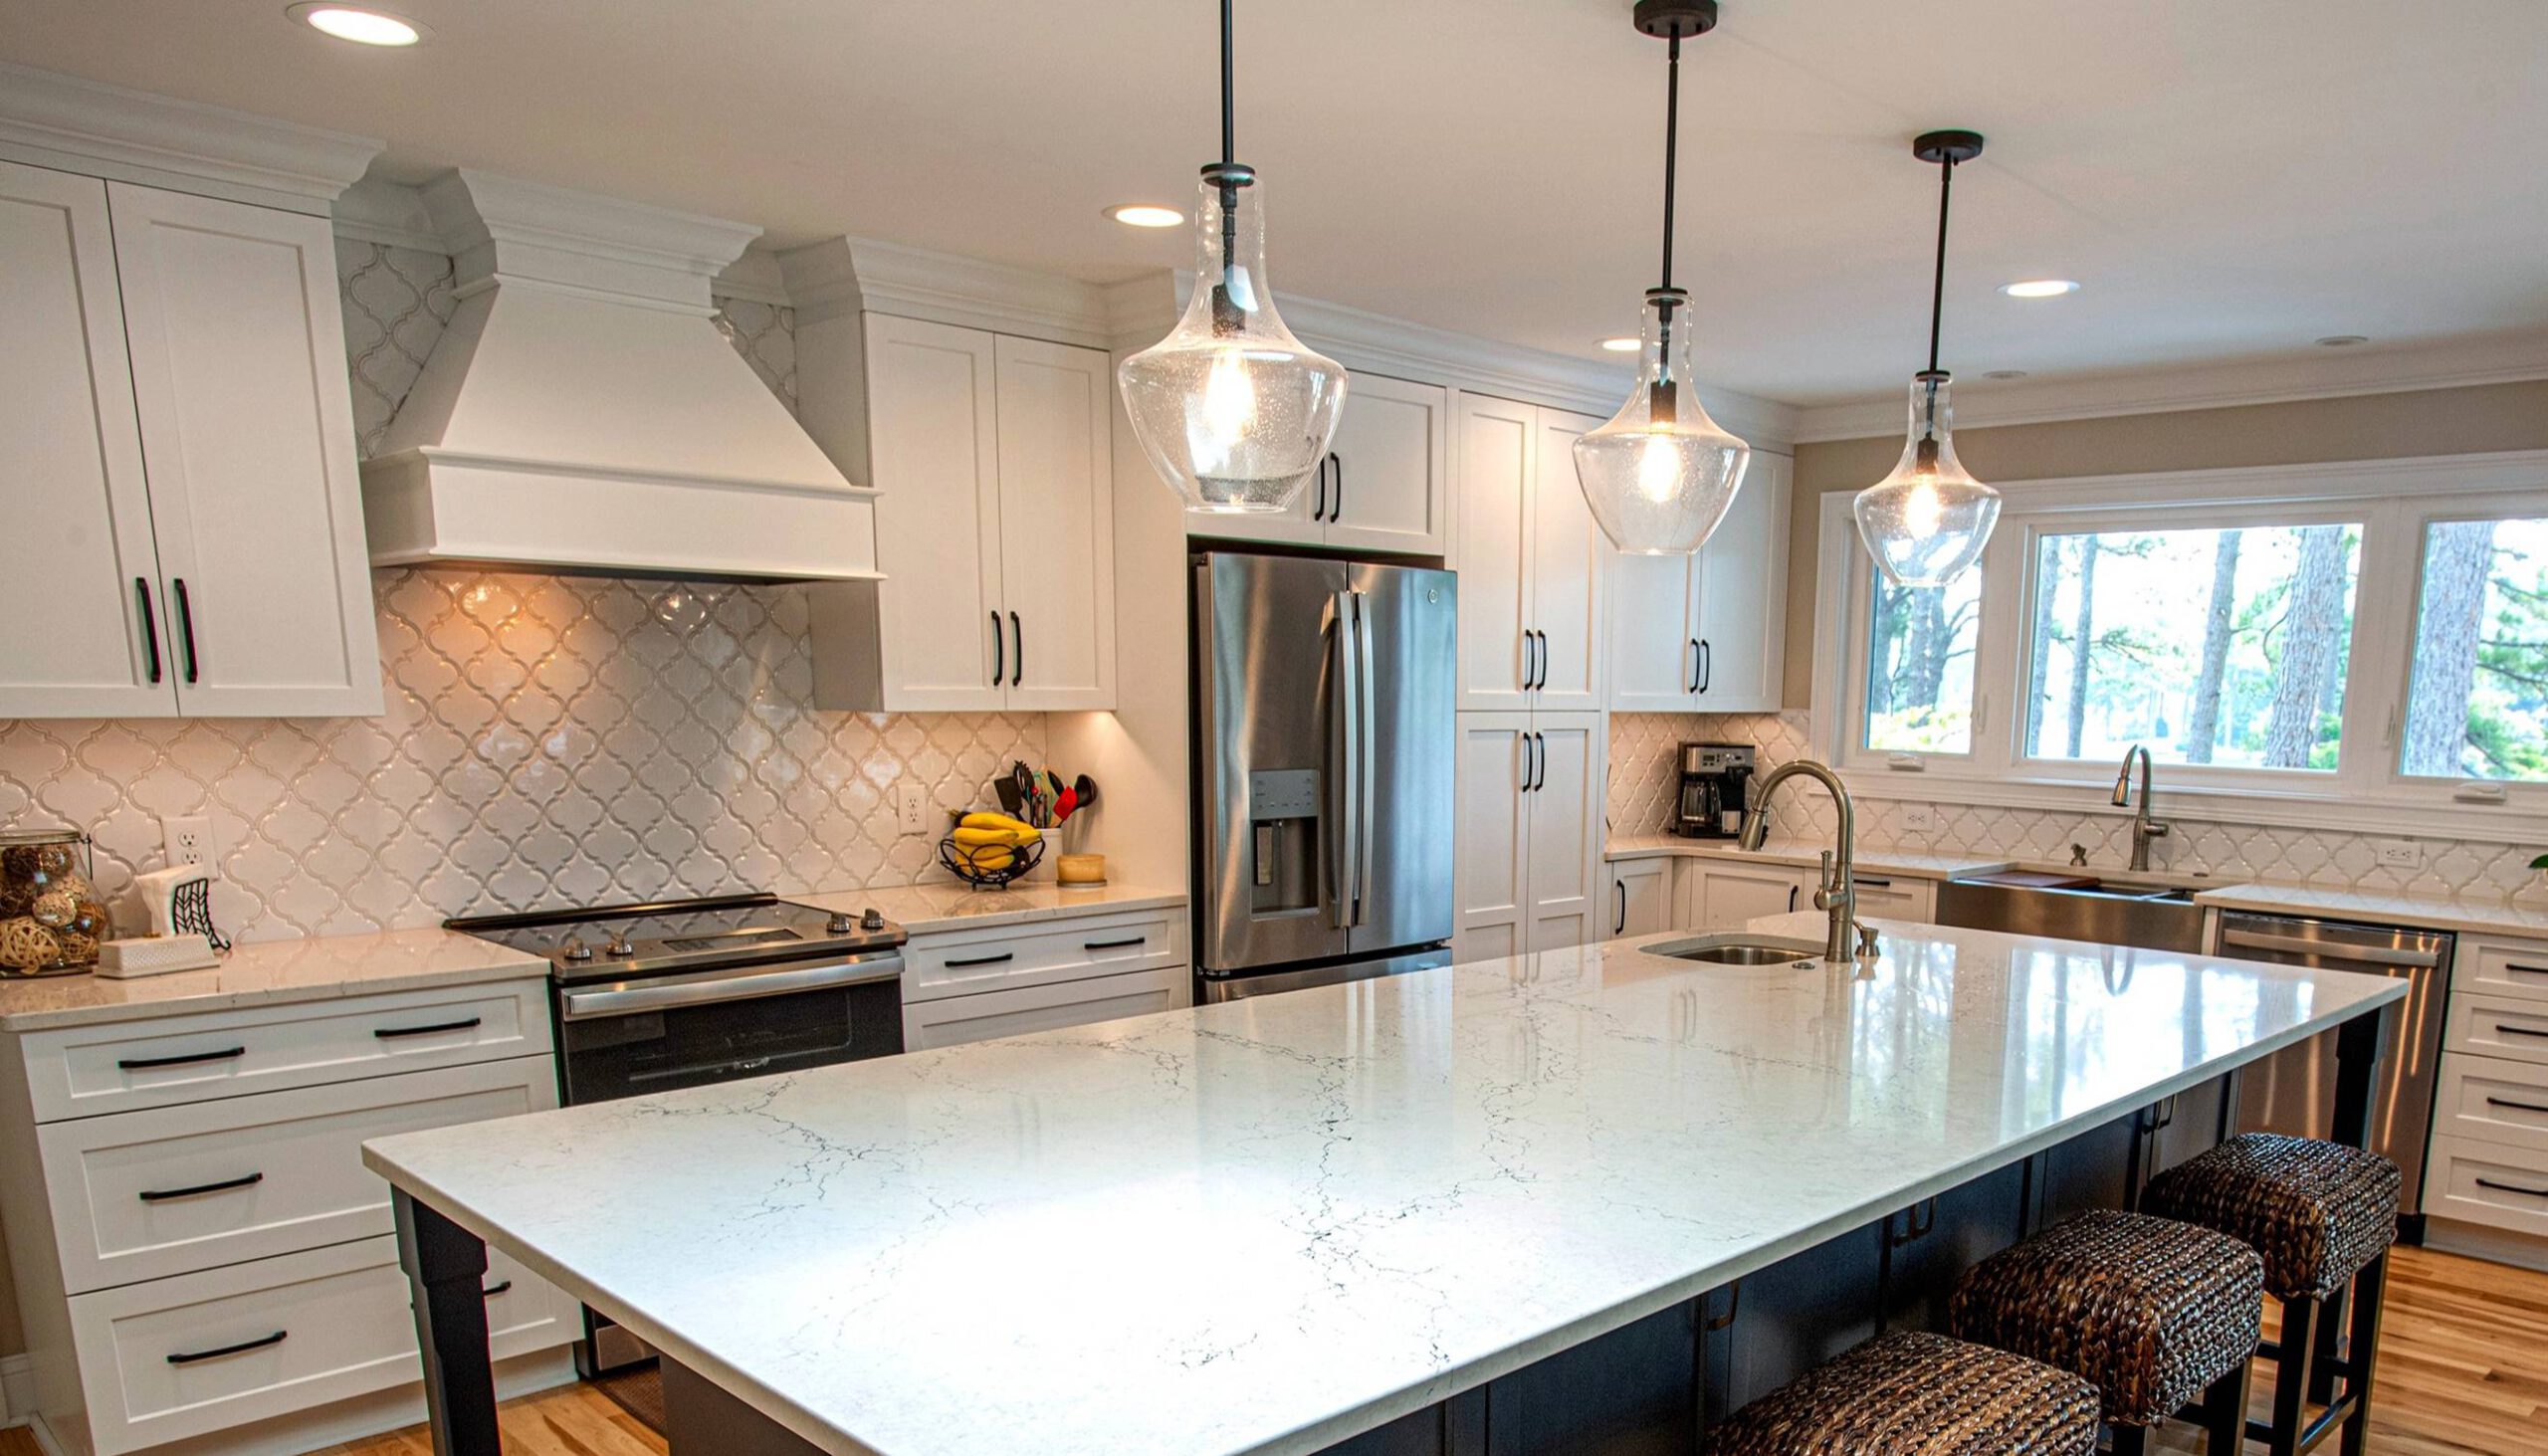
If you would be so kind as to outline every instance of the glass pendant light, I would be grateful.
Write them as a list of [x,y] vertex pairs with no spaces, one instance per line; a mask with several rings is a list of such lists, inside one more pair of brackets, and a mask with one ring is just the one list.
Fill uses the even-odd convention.
[[1951,180],[1955,166],[1982,153],[1985,138],[1968,130],[1928,132],[1914,140],[1914,155],[1941,166],[1941,195],[1929,364],[1911,382],[1908,438],[1903,456],[1885,480],[1858,493],[1852,508],[1861,536],[1872,559],[1888,580],[1903,586],[1936,586],[1959,576],[1980,558],[1999,518],[2003,500],[1997,491],[1972,477],[1958,462],[1951,437],[1950,374],[1938,366]]
[[1668,40],[1669,50],[1661,283],[1647,292],[1638,380],[1617,415],[1573,445],[1580,485],[1592,514],[1610,540],[1622,552],[1647,555],[1688,554],[1700,548],[1722,520],[1739,487],[1750,454],[1747,444],[1716,425],[1701,406],[1691,380],[1691,328],[1686,314],[1688,295],[1671,284],[1680,51],[1682,39],[1707,33],[1717,22],[1716,0],[1638,0],[1633,19],[1639,33]]
[[1231,0],[1221,0],[1222,159],[1202,169],[1196,217],[1198,260],[1196,284],[1181,319],[1164,340],[1124,360],[1117,375],[1134,433],[1158,472],[1191,509],[1224,514],[1274,514],[1290,509],[1326,454],[1348,388],[1345,368],[1301,343],[1280,319],[1265,277],[1262,186],[1251,167],[1235,162]]

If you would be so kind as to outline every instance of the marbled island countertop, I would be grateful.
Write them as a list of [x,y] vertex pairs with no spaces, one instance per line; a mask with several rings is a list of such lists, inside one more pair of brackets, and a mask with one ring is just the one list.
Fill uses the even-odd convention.
[[[1887,923],[1882,959],[1868,965],[1710,968],[1611,942],[382,1140],[366,1146],[369,1165],[827,1451],[907,1456],[1307,1452],[1632,1321],[2404,994],[2399,980]],[[1779,930],[1819,934],[1809,916],[1780,918]]]

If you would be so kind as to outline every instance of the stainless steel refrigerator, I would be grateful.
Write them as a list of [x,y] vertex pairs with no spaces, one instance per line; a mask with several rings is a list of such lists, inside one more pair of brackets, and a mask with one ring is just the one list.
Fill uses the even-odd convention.
[[1198,1000],[1219,1000],[1447,965],[1454,911],[1453,779],[1457,580],[1449,571],[1321,558],[1214,552],[1193,559],[1192,684],[1195,950]]

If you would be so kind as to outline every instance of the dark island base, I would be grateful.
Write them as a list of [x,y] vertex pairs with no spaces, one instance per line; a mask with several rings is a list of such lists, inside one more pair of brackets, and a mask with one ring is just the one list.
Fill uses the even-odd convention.
[[[2216,1145],[2232,1132],[2238,1075],[2231,1073],[1903,1209],[1738,1280],[1327,1448],[1317,1456],[1683,1456],[1702,1451],[1710,1424],[1824,1360],[1888,1330],[1945,1330],[1949,1297],[1962,1271],[2041,1228],[2086,1210],[2132,1207],[2147,1178]],[[486,1250],[476,1237],[400,1191],[395,1197],[403,1260],[414,1283],[435,1456],[500,1456],[481,1288]],[[719,1386],[669,1359],[663,1362],[669,1445],[676,1456],[811,1456],[820,1450]],[[2366,1141],[2384,1014],[2371,1013],[2339,1028],[2336,1136],[2357,1146]],[[2332,1354],[2343,1321],[2339,1297],[2317,1323],[2321,1354]]]

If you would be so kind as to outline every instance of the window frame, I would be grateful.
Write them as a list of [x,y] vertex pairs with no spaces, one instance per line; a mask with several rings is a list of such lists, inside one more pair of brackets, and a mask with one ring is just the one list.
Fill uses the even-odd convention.
[[[1820,496],[1811,741],[1860,795],[2107,814],[2116,765],[2024,754],[2025,620],[2042,536],[2090,530],[2181,529],[2360,522],[2361,530],[2337,768],[2330,771],[2186,764],[2156,765],[2162,806],[2218,820],[2424,834],[2548,838],[2548,784],[2407,776],[2399,766],[2428,524],[2437,521],[2548,516],[2548,451],[2448,457],[2126,475],[2002,484],[2008,504],[1978,569],[1984,576],[1976,647],[1974,728],[1970,753],[1893,753],[1863,748],[1872,566],[1857,539],[1845,489]],[[2501,784],[2499,796],[2471,784]]]

